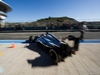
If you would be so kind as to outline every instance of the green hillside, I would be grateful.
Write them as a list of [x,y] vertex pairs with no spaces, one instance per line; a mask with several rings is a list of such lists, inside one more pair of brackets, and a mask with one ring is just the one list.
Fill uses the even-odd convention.
[[49,18],[40,19],[33,23],[37,24],[37,26],[41,26],[50,25],[55,25],[60,26],[64,24],[74,24],[79,22],[75,20],[75,19],[67,17],[47,17]]

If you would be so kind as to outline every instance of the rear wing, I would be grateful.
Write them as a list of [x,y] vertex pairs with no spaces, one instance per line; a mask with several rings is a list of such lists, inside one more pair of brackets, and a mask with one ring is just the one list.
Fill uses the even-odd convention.
[[66,38],[65,42],[69,44],[68,45],[74,49],[76,51],[78,51],[79,47],[79,45],[80,37],[76,37],[72,35],[70,35],[67,37]]

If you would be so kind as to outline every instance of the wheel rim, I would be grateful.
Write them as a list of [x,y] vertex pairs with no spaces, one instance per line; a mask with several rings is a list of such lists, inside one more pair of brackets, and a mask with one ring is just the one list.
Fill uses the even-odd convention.
[[57,59],[57,55],[52,49],[50,52],[50,55],[53,61],[56,63],[58,58]]

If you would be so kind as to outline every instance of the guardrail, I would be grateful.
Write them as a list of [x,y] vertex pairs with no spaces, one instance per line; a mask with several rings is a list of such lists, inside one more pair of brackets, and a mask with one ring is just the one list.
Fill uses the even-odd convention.
[[[0,28],[0,32],[45,32],[46,31],[46,27],[44,26],[40,26],[38,27],[23,27],[17,28],[13,27],[5,28]],[[53,32],[59,31],[61,32],[65,31],[63,32],[72,32],[79,31],[79,29],[76,25],[76,27],[65,27],[61,26],[57,26],[55,27],[48,27],[48,31]],[[94,28],[94,30],[92,26],[92,29],[90,26],[89,28],[89,32],[99,32],[100,30],[100,28]]]
[[[5,31],[0,31],[0,33],[10,33],[23,32],[46,32],[46,30],[3,30]],[[79,30],[75,29],[77,30],[47,30],[50,32],[79,32]],[[87,31],[88,32],[100,32],[100,29],[89,29],[91,30]]]

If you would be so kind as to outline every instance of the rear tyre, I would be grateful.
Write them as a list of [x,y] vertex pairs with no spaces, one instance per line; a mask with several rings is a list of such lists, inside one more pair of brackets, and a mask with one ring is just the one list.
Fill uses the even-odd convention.
[[57,53],[52,49],[50,49],[49,54],[52,60],[57,64],[59,61],[59,57]]

